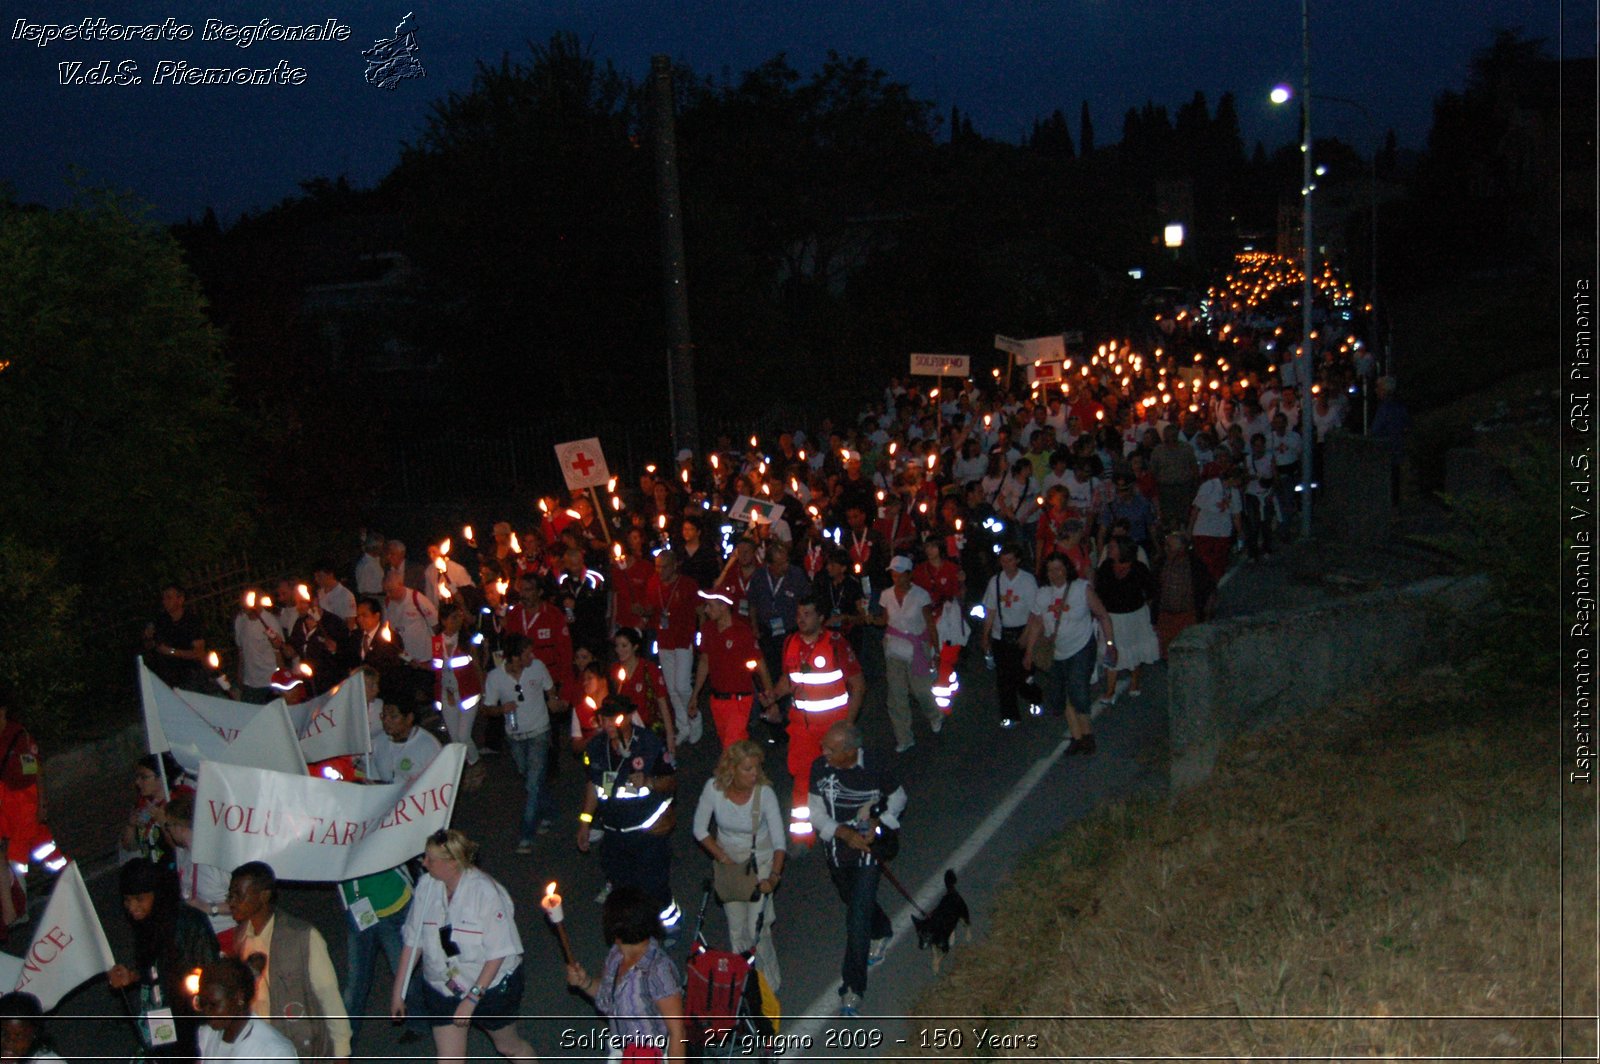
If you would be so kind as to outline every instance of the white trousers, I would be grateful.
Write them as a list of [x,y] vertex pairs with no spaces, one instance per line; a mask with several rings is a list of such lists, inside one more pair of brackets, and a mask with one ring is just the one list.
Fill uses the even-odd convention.
[[679,739],[692,743],[696,742],[703,736],[704,714],[698,714],[692,719],[688,716],[689,700],[693,688],[694,670],[694,651],[692,647],[677,649],[659,649],[658,656]]

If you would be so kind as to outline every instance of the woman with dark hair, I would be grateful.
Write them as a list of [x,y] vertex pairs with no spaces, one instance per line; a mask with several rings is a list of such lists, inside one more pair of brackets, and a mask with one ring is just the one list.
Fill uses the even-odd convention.
[[596,1009],[608,1017],[613,1038],[630,1048],[625,1059],[640,1061],[687,1057],[681,977],[676,966],[657,941],[663,933],[654,902],[636,887],[619,886],[607,897],[602,914],[603,935],[611,945],[599,976],[592,979],[577,961],[567,967],[567,983],[593,999]]
[[[124,912],[131,925],[134,939],[134,965],[115,964],[108,972],[108,983],[121,992],[138,986],[139,1035],[147,1057],[191,1061],[198,1057],[197,1033],[200,1022],[192,1006],[193,994],[184,987],[186,975],[220,956],[217,941],[209,922],[200,911],[181,902],[176,874],[141,856],[123,865],[118,876]],[[159,1009],[170,1009],[175,1023],[176,1041],[153,1045],[149,1013]]]
[[624,626],[617,629],[612,638],[615,662],[610,671],[616,695],[628,700],[641,725],[664,736],[669,759],[675,758],[676,734],[673,714],[670,708],[665,681],[658,665],[640,656],[643,637],[638,629]]
[[[180,768],[168,755],[147,754],[139,758],[135,765],[132,781],[135,794],[135,802],[121,831],[118,842],[119,860],[126,861],[141,855],[167,867],[172,867],[172,853],[162,837],[164,811],[168,798],[167,787],[178,785]],[[167,784],[163,783],[161,757],[166,758]]]
[[1097,702],[1091,714],[1115,703],[1120,673],[1130,670],[1128,698],[1141,697],[1140,676],[1141,666],[1158,662],[1161,657],[1160,645],[1153,627],[1150,607],[1156,591],[1150,568],[1137,557],[1137,548],[1130,537],[1115,534],[1110,540],[1107,553],[1095,575],[1095,590],[1110,616],[1111,628],[1110,637],[1117,647],[1116,661],[1105,663],[1106,682],[1103,696]]

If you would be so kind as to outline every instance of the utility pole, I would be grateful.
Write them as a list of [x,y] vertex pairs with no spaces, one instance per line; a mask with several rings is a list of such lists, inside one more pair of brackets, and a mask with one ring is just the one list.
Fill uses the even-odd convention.
[[1300,426],[1302,447],[1301,460],[1301,537],[1309,538],[1312,526],[1312,448],[1314,432],[1311,421],[1311,389],[1315,365],[1313,353],[1313,298],[1315,290],[1315,244],[1313,232],[1313,196],[1315,175],[1312,155],[1310,49],[1309,0],[1301,0],[1303,69],[1302,110],[1304,279],[1302,295],[1302,341],[1296,376],[1302,414]]
[[673,453],[685,448],[698,452],[698,422],[694,367],[694,349],[691,341],[675,127],[675,100],[670,56],[656,55],[650,60],[654,119],[656,184],[661,225],[663,279],[669,345],[668,360],[669,399]]

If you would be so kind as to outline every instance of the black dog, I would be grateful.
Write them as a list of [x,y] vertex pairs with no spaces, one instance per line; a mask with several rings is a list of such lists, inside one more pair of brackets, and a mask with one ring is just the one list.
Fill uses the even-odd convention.
[[923,917],[912,917],[918,939],[919,949],[933,948],[932,960],[934,973],[938,972],[944,955],[950,951],[959,923],[966,922],[970,938],[971,921],[968,906],[955,888],[957,879],[953,869],[947,869],[944,878],[946,892],[932,911]]

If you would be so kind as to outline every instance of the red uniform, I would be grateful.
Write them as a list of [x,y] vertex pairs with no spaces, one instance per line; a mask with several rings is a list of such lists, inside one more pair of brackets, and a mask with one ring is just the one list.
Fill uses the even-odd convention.
[[[919,563],[911,574],[913,583],[928,592],[933,602],[936,620],[945,608],[960,609],[961,569],[949,560],[941,560],[937,568],[927,561]],[[956,645],[946,644],[941,641],[935,695],[940,707],[948,713],[950,708],[950,696],[955,688],[955,669],[963,648]]]
[[30,860],[37,860],[49,866],[59,860],[50,870],[57,871],[66,861],[55,847],[50,829],[41,823],[38,815],[40,759],[37,745],[21,724],[8,719],[0,734],[0,794],[0,835],[6,840],[6,857],[16,866],[20,865],[25,870]]
[[754,670],[750,663],[760,661],[761,655],[753,630],[747,624],[731,621],[726,629],[720,629],[713,623],[704,624],[699,631],[699,644],[708,666],[707,678],[710,689],[710,708],[715,729],[723,748],[748,738],[748,726],[755,687]]
[[612,668],[610,677],[616,693],[628,699],[633,705],[640,722],[647,728],[656,729],[660,720],[659,701],[666,696],[666,684],[657,664],[641,658],[636,658],[632,673],[625,673],[621,665]]
[[662,650],[689,649],[694,645],[699,597],[699,586],[691,577],[680,574],[669,584],[664,584],[658,578],[652,581],[653,595],[651,601],[655,609],[658,648]]
[[881,517],[873,524],[873,528],[889,546],[892,553],[908,553],[915,545],[918,535],[917,522],[902,508],[893,517],[887,516]]
[[737,620],[750,624],[750,608],[748,598],[748,589],[750,581],[759,566],[748,574],[743,573],[736,564],[716,590],[732,600],[731,611]]
[[824,630],[811,642],[798,632],[789,636],[783,648],[782,666],[793,688],[793,706],[788,725],[789,746],[788,767],[794,781],[790,830],[794,843],[808,847],[815,839],[810,817],[808,801],[810,768],[821,754],[821,741],[829,726],[849,718],[848,678],[861,675],[860,664],[846,639],[840,633]]
[[503,630],[508,633],[522,634],[530,640],[536,658],[544,664],[553,678],[571,675],[573,650],[570,629],[564,611],[547,601],[542,603],[538,611],[530,611],[521,603],[515,604],[508,610]]
[[648,558],[640,558],[625,567],[613,564],[611,582],[615,596],[613,617],[617,625],[631,627],[644,631],[656,625],[655,604],[657,597],[657,577],[654,567]]

